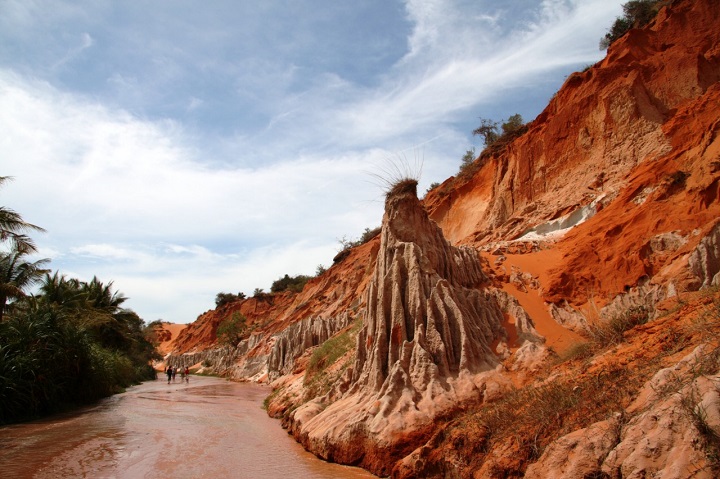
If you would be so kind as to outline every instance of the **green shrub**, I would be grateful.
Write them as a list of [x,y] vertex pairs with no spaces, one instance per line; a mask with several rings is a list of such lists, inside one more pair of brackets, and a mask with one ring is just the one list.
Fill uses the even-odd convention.
[[311,278],[305,275],[298,275],[291,278],[287,273],[285,275],[272,283],[271,288],[271,293],[276,293],[284,291],[301,292],[306,284]]
[[607,33],[600,41],[600,49],[605,50],[615,41],[623,36],[632,28],[640,28],[648,24],[654,18],[661,7],[673,2],[666,0],[632,0],[623,5],[623,16],[617,18]]
[[472,134],[483,137],[485,148],[483,152],[493,147],[502,147],[526,131],[527,127],[520,114],[514,114],[508,118],[508,120],[500,124],[491,120],[481,118],[481,126],[473,130]]
[[[20,300],[0,324],[0,423],[8,423],[42,416],[87,403],[123,390],[127,386],[156,376],[148,364],[154,353],[154,347],[145,339],[141,320],[127,310],[116,309],[99,301],[89,301],[67,302],[59,301],[62,295],[47,296],[40,295]],[[78,288],[69,296],[74,297],[86,287],[86,283],[72,282],[71,286]],[[54,276],[55,286],[62,284],[61,279]],[[50,291],[50,286],[46,283],[40,291]],[[108,298],[119,299],[121,295],[108,294]],[[93,287],[102,286],[95,279]]]
[[231,317],[222,321],[218,326],[216,333],[218,340],[223,344],[233,347],[237,347],[242,340],[248,335],[247,319],[244,315],[236,311],[232,313]]
[[472,149],[468,149],[462,158],[460,168],[461,172],[465,170],[472,165],[476,157],[475,148],[470,148]]
[[[338,240],[341,246],[340,250],[333,260],[334,264],[338,262],[348,255],[351,249],[366,243],[368,242],[380,234],[382,229],[380,226],[375,228],[366,228],[360,238],[356,240],[352,240],[344,236]],[[416,180],[413,180],[417,186]]]
[[216,296],[215,300],[216,308],[219,308],[227,304],[234,302],[244,300],[247,296],[241,292],[236,295],[231,293],[220,292]]
[[362,325],[362,319],[356,319],[351,327],[345,331],[330,338],[313,351],[306,370],[306,379],[311,376],[322,371],[326,368],[333,364],[348,351],[355,346],[355,340]]

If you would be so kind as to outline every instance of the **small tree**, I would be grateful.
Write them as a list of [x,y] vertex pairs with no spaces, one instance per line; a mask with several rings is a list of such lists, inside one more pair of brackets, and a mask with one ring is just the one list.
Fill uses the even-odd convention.
[[25,296],[25,290],[37,283],[50,271],[42,267],[50,261],[49,259],[43,259],[33,262],[25,261],[30,247],[21,245],[19,250],[17,245],[12,245],[16,248],[8,253],[0,252],[0,321],[2,321],[4,312],[7,306],[9,301]]
[[426,191],[426,193],[428,193],[434,189],[440,186],[440,183],[438,182],[432,182]]
[[501,127],[503,132],[502,136],[506,136],[511,135],[517,132],[524,126],[524,122],[522,117],[520,114],[516,114],[509,117],[507,121],[503,123]]
[[231,293],[220,292],[216,295],[215,302],[217,309],[227,304],[244,299],[245,299],[245,293],[238,293],[238,296]]
[[219,341],[224,344],[234,347],[237,347],[244,338],[245,338],[247,330],[247,320],[244,315],[236,311],[232,313],[231,317],[221,322],[218,326],[216,334]]
[[464,156],[462,157],[462,161],[460,166],[460,170],[463,171],[470,167],[474,161],[476,157],[475,150],[474,146],[473,148],[467,150]]
[[600,41],[600,49],[605,50],[615,41],[625,35],[631,28],[640,28],[648,24],[655,16],[662,5],[668,3],[667,1],[657,0],[632,0],[623,5],[623,16],[617,18],[608,32]]
[[498,127],[498,123],[489,119],[481,118],[481,126],[473,130],[472,134],[480,136],[483,138],[485,146],[489,146],[493,143],[499,138]]
[[310,277],[304,275],[300,275],[292,277],[285,273],[284,277],[280,278],[272,283],[271,288],[271,293],[276,293],[288,290],[294,292],[300,292],[304,287],[308,280],[309,281]]

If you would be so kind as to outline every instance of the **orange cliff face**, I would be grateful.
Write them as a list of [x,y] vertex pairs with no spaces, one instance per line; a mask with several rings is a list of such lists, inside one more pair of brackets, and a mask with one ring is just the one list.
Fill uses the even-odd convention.
[[[542,279],[542,299],[552,303],[567,301],[578,306],[592,300],[601,306],[618,294],[674,267],[707,235],[720,215],[719,195],[720,159],[718,108],[720,101],[720,10],[713,1],[678,2],[671,8],[662,10],[654,22],[645,30],[633,30],[611,46],[605,59],[584,72],[572,74],[542,114],[528,126],[528,131],[502,151],[480,158],[483,165],[471,179],[452,179],[430,193],[425,205],[451,241],[505,254],[549,248],[558,253],[533,252],[539,257],[533,275]],[[560,238],[545,233],[587,218]],[[693,289],[689,279],[675,278],[677,290]],[[540,231],[523,242],[524,233]]]

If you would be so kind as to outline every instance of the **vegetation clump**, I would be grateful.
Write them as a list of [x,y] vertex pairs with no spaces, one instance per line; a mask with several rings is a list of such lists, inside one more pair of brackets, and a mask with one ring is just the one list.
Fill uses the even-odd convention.
[[348,358],[340,369],[331,374],[327,370],[342,358],[354,347],[358,333],[362,326],[362,320],[358,317],[348,329],[330,338],[315,349],[310,358],[305,373],[304,381],[305,391],[304,397],[308,399],[325,395],[342,373],[352,362],[352,358]]
[[149,363],[151,359],[159,359],[152,343],[148,340],[142,319],[132,311],[120,307],[127,298],[120,293],[111,291],[112,283],[105,285],[96,278],[87,283],[56,274],[46,275],[39,293],[16,301],[0,325],[0,423],[7,423],[41,416],[86,403],[121,391],[126,387],[144,380],[154,379],[155,373]]
[[484,139],[485,149],[505,145],[521,134],[526,130],[526,126],[520,114],[514,114],[508,118],[508,120],[500,124],[491,120],[481,118],[481,126],[472,131],[473,135],[481,136]]
[[386,197],[388,198],[399,195],[409,194],[417,196],[417,189],[418,181],[413,178],[405,178],[396,182],[395,182],[387,192]]
[[306,284],[311,278],[310,276],[302,275],[291,277],[287,274],[272,283],[271,288],[271,293],[278,293],[284,291],[289,291],[297,293],[301,292]]
[[651,22],[662,7],[673,3],[672,0],[631,0],[623,5],[623,15],[617,18],[607,33],[600,41],[600,50],[607,50],[611,44],[626,34],[630,29],[637,28],[641,28]]
[[620,314],[614,316],[608,320],[592,326],[590,329],[590,334],[595,343],[601,346],[613,345],[622,342],[624,337],[624,333],[634,327],[645,323],[649,320],[650,313],[646,307],[639,306],[629,308]]
[[227,304],[228,304],[246,299],[246,295],[240,291],[238,294],[234,294],[230,293],[221,292],[217,294],[215,300],[216,307],[219,308]]
[[346,257],[349,253],[351,249],[366,243],[368,242],[380,234],[382,229],[380,226],[375,228],[366,228],[360,238],[356,240],[352,240],[344,236],[338,240],[341,246],[341,248],[338,253],[333,259],[333,263],[337,263]]
[[234,348],[238,346],[242,340],[248,336],[247,318],[241,313],[236,311],[232,313],[231,317],[224,320],[219,324],[216,333],[219,342],[226,345]]

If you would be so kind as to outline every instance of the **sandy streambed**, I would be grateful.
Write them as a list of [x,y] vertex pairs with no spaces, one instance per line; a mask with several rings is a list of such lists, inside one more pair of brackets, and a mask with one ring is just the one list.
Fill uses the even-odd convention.
[[0,476],[16,478],[176,478],[348,478],[375,477],[362,470],[323,462],[304,450],[281,428],[279,422],[268,417],[260,406],[269,389],[253,384],[235,383],[216,378],[192,377],[187,383],[178,379],[169,384],[163,378],[133,387],[126,392],[104,400],[92,408],[43,420],[0,428]]

